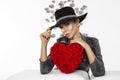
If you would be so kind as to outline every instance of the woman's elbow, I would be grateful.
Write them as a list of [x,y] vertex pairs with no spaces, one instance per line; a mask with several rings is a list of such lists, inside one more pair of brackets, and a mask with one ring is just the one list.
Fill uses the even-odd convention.
[[47,74],[51,71],[42,69],[41,71],[40,69],[40,73],[43,74]]
[[41,74],[47,74],[49,72],[40,71]]
[[106,75],[105,74],[105,70],[100,71],[95,73],[93,73],[94,77],[98,77]]

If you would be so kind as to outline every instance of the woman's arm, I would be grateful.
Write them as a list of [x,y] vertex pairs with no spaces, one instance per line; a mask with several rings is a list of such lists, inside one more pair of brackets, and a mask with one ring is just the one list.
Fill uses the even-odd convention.
[[43,44],[42,42],[41,49],[40,61],[42,61],[43,62],[47,60],[47,44]]
[[96,57],[90,46],[91,45],[86,45],[85,47],[85,51],[86,51],[89,62],[91,65],[93,63]]
[[75,40],[71,40],[71,42],[77,42],[84,47],[85,51],[86,51],[87,55],[90,65],[90,67],[92,71],[93,75],[97,77],[98,76],[103,76],[105,74],[105,70],[104,63],[102,59],[101,51],[99,43],[97,38],[93,37],[86,37],[86,41],[85,41],[81,38],[80,37],[77,41],[77,39]]
[[93,74],[95,77],[100,76],[106,75],[105,74],[105,70],[104,63],[102,59],[101,51],[98,39],[94,38],[90,38],[92,39],[92,41],[90,45],[92,46],[87,46],[86,49],[87,54],[88,58],[88,59],[90,63],[91,70]]
[[52,68],[53,70],[54,64],[49,55],[48,56],[47,58],[47,46],[46,45],[42,45],[41,48],[41,56],[39,60],[40,62],[40,70],[41,74],[46,74],[50,72],[51,72]]
[[52,69],[54,65],[51,59],[50,60],[50,56],[47,57],[47,46],[48,42],[50,39],[51,34],[51,30],[49,27],[46,31],[40,34],[41,42],[42,43],[41,46],[41,51],[39,60],[40,62],[40,70],[41,74],[45,74],[49,73]]

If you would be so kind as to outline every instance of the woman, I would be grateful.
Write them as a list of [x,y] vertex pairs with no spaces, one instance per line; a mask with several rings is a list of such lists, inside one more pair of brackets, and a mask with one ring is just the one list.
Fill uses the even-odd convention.
[[60,9],[55,12],[55,16],[57,23],[53,26],[49,28],[44,32],[40,34],[41,42],[42,40],[41,51],[41,55],[39,60],[40,62],[40,70],[41,74],[45,74],[50,72],[53,69],[54,65],[53,61],[50,56],[49,54],[47,57],[47,45],[51,35],[51,30],[55,27],[59,27],[64,35],[64,36],[57,39],[57,42],[62,43],[67,43],[67,44],[76,42],[80,44],[85,49],[84,56],[84,57],[81,63],[78,68],[78,69],[83,70],[87,72],[89,71],[89,68],[91,68],[92,73],[95,77],[100,76],[101,76],[105,75],[105,71],[104,62],[103,63],[101,52],[99,43],[97,38],[93,37],[86,36],[80,33],[79,30],[80,23],[84,20],[87,14],[87,13],[80,16],[76,16],[73,8],[71,7],[64,7]]

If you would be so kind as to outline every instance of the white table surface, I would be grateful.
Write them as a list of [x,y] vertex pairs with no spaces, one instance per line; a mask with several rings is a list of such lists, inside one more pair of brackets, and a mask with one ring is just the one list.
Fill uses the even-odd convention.
[[[42,75],[39,70],[24,70],[20,72],[19,72],[15,74],[14,74],[6,79],[7,80],[89,80],[88,76],[88,74],[84,71],[79,70],[75,72],[70,74],[66,74],[62,73],[58,70],[52,70],[50,73]],[[97,77],[91,76],[91,79],[90,80],[120,80],[120,71],[106,71],[106,72],[105,76]]]
[[91,76],[91,80],[120,80],[120,71],[106,71],[106,72],[105,76],[99,77],[97,77]]
[[13,76],[8,77],[7,80],[88,80],[88,76],[87,72],[79,70],[78,70],[75,72],[70,74],[66,74],[62,73],[58,70],[53,70],[49,73],[44,75],[41,74],[39,70],[24,70],[20,72],[12,75]]

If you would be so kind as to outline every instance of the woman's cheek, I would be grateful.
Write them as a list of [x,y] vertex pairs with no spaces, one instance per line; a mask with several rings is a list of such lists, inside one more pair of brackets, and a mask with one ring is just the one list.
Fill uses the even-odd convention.
[[73,26],[71,25],[69,25],[68,30],[71,31],[73,30]]

